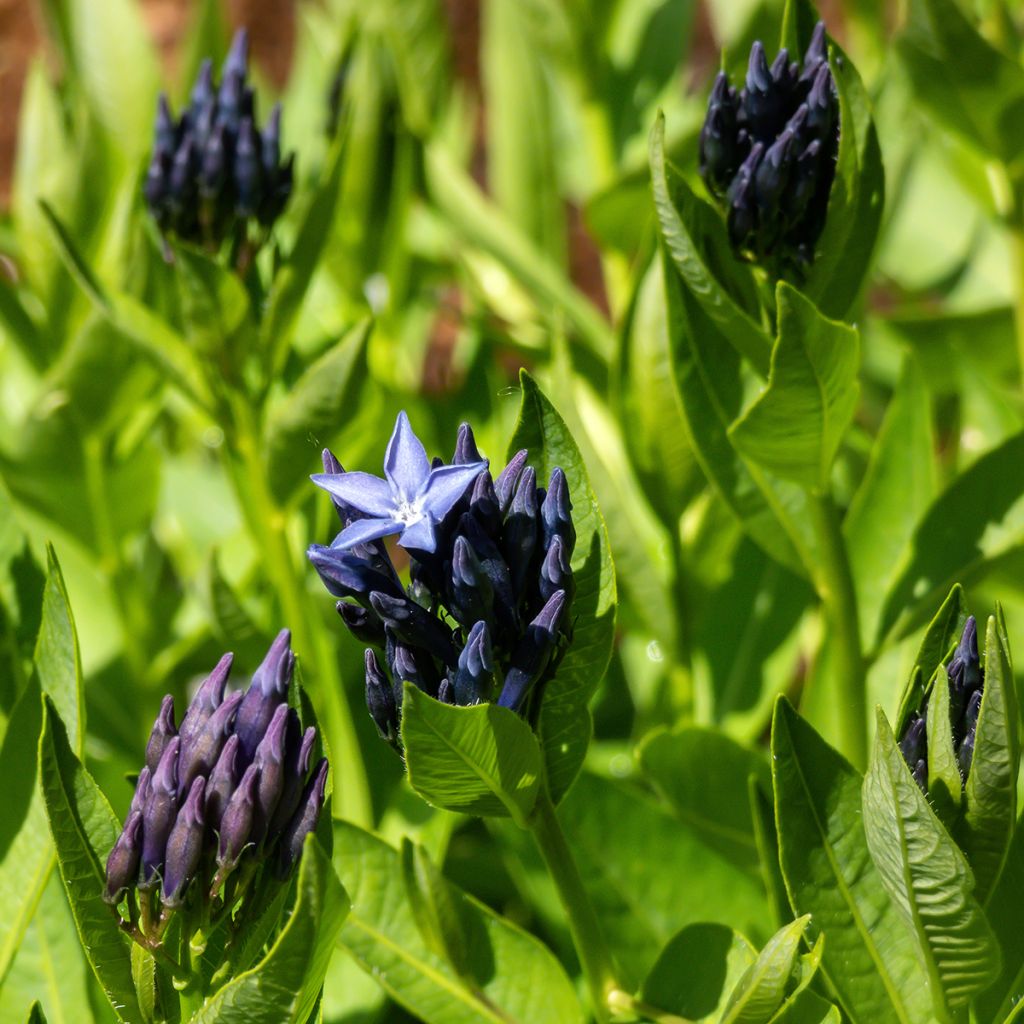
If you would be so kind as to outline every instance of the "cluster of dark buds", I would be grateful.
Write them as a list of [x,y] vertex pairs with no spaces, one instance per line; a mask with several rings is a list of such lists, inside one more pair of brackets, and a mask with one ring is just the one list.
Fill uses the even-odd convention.
[[[973,758],[976,729],[984,685],[984,672],[979,655],[976,620],[972,616],[967,619],[958,645],[950,661],[945,667],[948,680],[950,721],[953,743],[962,784],[965,785]],[[926,725],[928,705],[927,697],[920,710],[911,715],[903,731],[899,744],[902,754],[919,786],[927,793],[928,787],[928,738]]]
[[816,245],[824,227],[829,195],[834,178],[839,136],[839,113],[836,92],[829,65],[824,24],[818,22],[801,68],[783,48],[769,67],[763,45],[756,41],[751,50],[745,87],[737,92],[724,71],[718,74],[710,96],[708,111],[700,136],[700,172],[710,192],[725,206],[731,244],[741,256],[779,269],[806,268],[814,259]]
[[[570,637],[574,584],[570,561],[576,538],[565,474],[555,468],[546,489],[539,487],[525,450],[518,452],[494,480],[467,424],[461,425],[451,465],[430,460],[402,412],[387,449],[384,479],[360,472],[346,472],[328,450],[324,454],[324,472],[312,480],[331,494],[344,529],[329,547],[313,545],[307,553],[331,595],[341,598],[336,609],[353,636],[369,646],[365,654],[367,704],[381,735],[398,749],[403,680],[443,702],[461,706],[493,701],[531,718],[544,683],[552,675]],[[381,538],[394,534],[409,557],[410,584],[404,586]]]
[[196,924],[229,920],[248,892],[265,895],[286,880],[301,854],[304,838],[315,829],[323,805],[328,766],[325,758],[310,768],[317,732],[312,726],[303,732],[298,714],[287,702],[294,665],[288,629],[277,636],[246,690],[224,694],[233,657],[227,653],[200,686],[176,729],[173,698],[167,695],[152,730],[124,828],[108,856],[103,897],[111,906],[127,905],[128,916],[121,925],[146,948],[156,948],[173,912],[180,909]]
[[246,31],[238,30],[224,64],[221,83],[214,82],[211,61],[204,60],[187,107],[176,121],[164,94],[159,97],[154,146],[144,186],[145,200],[162,232],[217,250],[225,240],[244,241],[251,219],[267,230],[284,209],[292,191],[294,153],[282,163],[280,149],[280,105],[275,106],[263,130],[257,128],[254,91],[247,84],[248,43]]

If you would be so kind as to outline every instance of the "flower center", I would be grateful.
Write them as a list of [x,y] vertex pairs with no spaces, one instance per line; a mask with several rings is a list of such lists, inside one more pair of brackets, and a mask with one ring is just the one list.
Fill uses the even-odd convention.
[[395,520],[407,527],[412,525],[422,519],[424,515],[419,499],[414,501],[403,501],[398,504],[395,514]]

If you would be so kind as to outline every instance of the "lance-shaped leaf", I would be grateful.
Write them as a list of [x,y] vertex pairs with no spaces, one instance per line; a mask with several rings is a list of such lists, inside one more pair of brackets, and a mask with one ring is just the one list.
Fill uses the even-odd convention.
[[509,709],[488,702],[463,708],[440,703],[406,681],[402,707],[402,736],[410,784],[424,799],[435,806],[458,812],[488,816],[509,816],[523,827],[536,801],[542,774],[541,750],[527,722]]
[[870,853],[885,889],[912,929],[920,956],[926,967],[935,1020],[946,1021],[998,976],[1000,955],[996,940],[974,895],[974,878],[966,859],[936,817],[923,793],[913,780],[882,710],[878,711],[875,747],[863,787],[863,817]]
[[809,936],[826,935],[822,967],[848,1016],[858,1024],[934,1024],[927,994],[927,981],[918,962],[913,936],[883,888],[867,846],[861,811],[861,776],[806,723],[783,697],[777,702],[772,731],[772,758],[780,863],[793,909],[797,914],[811,914]]
[[127,940],[102,897],[105,879],[103,863],[120,830],[119,822],[102,793],[73,750],[65,727],[52,701],[44,697],[43,729],[39,745],[40,778],[61,874],[80,939],[102,988],[121,1019],[127,1022],[141,1020],[136,998]]
[[928,773],[927,777],[928,795],[933,804],[936,813],[947,827],[952,828],[960,810],[962,799],[962,782],[956,756],[950,713],[950,701],[948,677],[944,667],[940,666],[935,672],[926,715],[927,755]]
[[607,532],[578,447],[564,420],[525,370],[521,373],[522,403],[514,434],[509,444],[509,456],[524,448],[539,480],[549,480],[554,469],[559,466],[565,474],[573,506],[572,516],[577,536],[571,562],[577,588],[572,607],[573,638],[552,679],[545,684],[538,727],[552,799],[557,803],[572,783],[583,762],[592,729],[588,704],[605,672],[610,658],[615,626],[616,584]]
[[773,349],[767,388],[730,428],[729,436],[740,452],[770,471],[813,490],[824,490],[828,483],[831,466],[856,407],[858,392],[859,341],[857,332],[850,326],[825,318],[805,296],[782,281],[777,288],[778,336]]
[[1019,741],[1019,716],[1010,659],[1004,640],[1005,626],[1001,628],[1002,612],[997,606],[996,614],[989,618],[986,631],[984,688],[975,736],[973,756],[965,787],[966,812],[955,834],[970,863],[976,879],[976,898],[983,903],[1000,875],[1015,827],[1017,808],[1017,779],[1020,756]]
[[975,1004],[978,1021],[1010,1021],[1013,1008],[1024,1006],[1020,998],[1024,983],[1024,929],[1020,928],[1024,916],[1024,828],[1017,828],[1000,877],[990,894],[986,906],[986,914],[998,941],[1002,955],[1002,968],[996,981],[979,995]]
[[299,868],[296,904],[285,926],[267,954],[257,965],[234,978],[214,994],[192,1018],[191,1024],[304,1024],[316,1006],[333,948],[350,907],[349,898],[315,836],[308,835],[305,842]]

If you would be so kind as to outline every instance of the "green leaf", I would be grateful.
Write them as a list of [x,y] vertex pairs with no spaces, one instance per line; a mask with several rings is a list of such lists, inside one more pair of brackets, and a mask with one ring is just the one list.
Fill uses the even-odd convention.
[[398,852],[384,842],[350,824],[336,820],[334,864],[352,899],[352,910],[339,935],[340,945],[385,988],[389,995],[426,1024],[507,1024],[511,1020],[540,1024],[583,1024],[583,1015],[574,988],[557,959],[539,941],[448,883],[452,901],[459,906],[468,941],[470,975],[482,981],[479,987],[468,985],[424,940],[402,886],[396,884],[401,872]]
[[[756,286],[751,272],[732,255],[722,220],[715,211],[692,192],[680,175],[670,168],[665,151],[665,117],[659,113],[650,137],[650,157],[653,193],[663,240],[672,262],[686,288],[700,303],[704,311],[726,339],[763,375],[768,372],[770,341],[750,313],[758,309]],[[726,281],[721,280],[711,267],[729,275]]]
[[191,1024],[305,1024],[316,1006],[332,952],[350,906],[348,896],[315,836],[311,835],[306,838],[299,866],[296,903],[285,926],[264,958],[254,967],[235,977],[209,998],[191,1019]]
[[265,446],[269,477],[275,497],[282,504],[292,496],[300,482],[308,480],[309,470],[317,470],[321,439],[343,421],[346,410],[355,404],[366,373],[366,346],[372,326],[371,321],[365,320],[356,325],[305,370],[280,403],[273,407],[265,429]]
[[409,780],[414,789],[430,804],[458,812],[488,816],[508,815],[523,828],[536,801],[542,774],[541,750],[527,722],[509,709],[488,702],[464,708],[441,704],[410,683],[405,683],[402,707],[402,737]]
[[997,614],[988,618],[985,643],[985,672],[981,706],[977,722],[974,753],[964,792],[966,807],[965,815],[955,835],[971,866],[976,882],[975,897],[983,903],[1001,874],[1017,821],[1017,782],[1020,757],[1019,714],[1011,663],[999,635],[999,622],[1003,613],[997,608]]
[[665,947],[641,987],[640,998],[648,1005],[671,1013],[697,1024],[718,1022],[735,987],[755,960],[756,954],[749,942],[726,926],[712,923],[698,923],[686,927],[673,937]]
[[805,541],[811,534],[804,491],[795,485],[771,481],[758,467],[750,465],[736,450],[727,432],[743,405],[745,386],[739,354],[732,348],[701,305],[663,257],[665,267],[664,284],[674,374],[689,439],[697,461],[711,485],[752,538],[771,557],[798,574],[806,575],[814,560]]
[[111,909],[102,899],[105,860],[120,831],[119,823],[102,793],[71,747],[66,729],[52,701],[44,697],[43,729],[39,744],[40,773],[47,814],[57,853],[58,862],[79,937],[98,980],[119,1017],[127,1023],[141,1019],[135,993],[127,939],[120,930]]
[[771,914],[760,877],[731,863],[704,840],[700,832],[677,819],[639,787],[583,773],[559,808],[559,816],[587,889],[627,983],[634,984],[647,975],[665,944],[684,926],[713,919],[760,941],[772,932]]
[[156,57],[142,22],[139,9],[128,0],[104,0],[98,4],[88,0],[68,0],[69,29],[76,68],[95,113],[127,160],[134,161],[147,152],[151,139],[159,79]]
[[239,277],[205,252],[186,244],[178,243],[173,246],[175,279],[177,283],[186,333],[192,346],[206,357],[223,360],[227,353],[244,351],[243,334],[253,329],[250,295]]
[[741,453],[781,477],[822,492],[827,488],[832,465],[856,408],[858,393],[859,342],[856,330],[842,323],[826,319],[806,297],[783,281],[777,288],[778,336],[773,348],[767,388],[731,427],[728,435]]
[[[767,790],[770,785],[770,772],[764,758],[740,745],[721,732],[697,726],[682,726],[672,730],[660,729],[646,736],[636,751],[640,767],[680,821],[689,826],[710,846],[738,866],[757,872],[759,861],[748,791],[748,781],[752,775],[761,780]],[[708,771],[708,765],[715,765],[713,773]]]
[[962,800],[962,782],[955,752],[949,705],[949,683],[945,667],[939,666],[934,677],[926,714],[927,755],[928,769],[927,781],[929,798],[937,815],[946,827],[951,830],[958,817]]
[[770,1024],[841,1024],[843,1018],[837,1007],[823,999],[813,991],[804,988],[792,1002],[787,1001],[780,1010],[772,1019]]
[[804,915],[779,930],[768,942],[753,964],[748,968],[731,994],[721,1018],[721,1024],[761,1024],[773,1016],[785,997],[786,989],[795,965],[802,938],[809,922],[809,915]]
[[864,826],[871,855],[885,888],[913,930],[922,959],[926,966],[936,1019],[948,1022],[951,1014],[994,980],[999,970],[999,949],[982,911],[973,895],[974,879],[966,859],[940,823],[910,773],[882,710],[878,710],[875,747],[863,787]]
[[884,599],[907,557],[914,528],[935,494],[937,485],[930,401],[916,362],[908,358],[872,449],[870,462],[843,523],[855,585],[863,642],[869,648],[875,643]]
[[927,108],[934,118],[993,158],[1009,163],[1020,155],[1024,133],[1024,72],[1018,62],[990,44],[968,20],[963,10],[952,0],[912,0],[905,30],[898,42],[898,52],[912,84],[915,99]]
[[853,63],[834,42],[830,42],[831,54],[830,65],[839,98],[840,114],[840,140],[834,181],[829,198],[825,228],[816,248],[816,255],[802,288],[825,316],[841,320],[848,318],[865,285],[884,208],[884,173],[877,133],[872,119],[870,98]]
[[783,697],[777,702],[772,731],[772,762],[781,868],[795,913],[811,915],[809,938],[824,932],[827,941],[821,966],[847,1014],[857,1024],[934,1024],[927,995],[927,980],[918,963],[913,938],[885,890],[869,853],[862,819],[860,775],[806,723]]
[[48,1024],[39,1002],[35,1002],[32,1006],[29,1013],[27,1024]]
[[938,601],[958,582],[967,587],[979,581],[1001,556],[1024,546],[1024,476],[1018,469],[1024,462],[1024,433],[1017,434],[976,461],[933,502],[914,532],[909,559],[888,594],[881,618],[879,636],[891,643],[903,638],[927,620]]
[[592,728],[588,704],[605,672],[610,658],[615,627],[616,583],[606,528],[588,479],[586,468],[577,446],[563,420],[529,375],[521,370],[522,399],[519,417],[508,451],[510,456],[520,449],[526,449],[539,481],[546,483],[556,466],[565,472],[573,507],[573,517],[577,539],[571,563],[577,585],[572,610],[574,621],[573,641],[559,664],[554,677],[545,684],[538,727],[550,795],[556,804],[568,789],[583,763]]

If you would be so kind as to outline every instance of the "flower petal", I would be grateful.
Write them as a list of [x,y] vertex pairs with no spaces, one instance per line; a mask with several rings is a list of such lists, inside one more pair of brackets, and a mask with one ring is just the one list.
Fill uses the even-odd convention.
[[394,430],[386,451],[384,467],[387,480],[401,501],[412,503],[421,492],[430,474],[430,463],[423,445],[413,432],[406,413],[402,411],[398,416]]
[[398,543],[408,550],[413,549],[433,553],[436,548],[436,538],[433,524],[428,516],[424,517],[406,528],[399,539]]
[[401,532],[404,525],[392,519],[376,518],[355,521],[345,528],[334,540],[330,547],[334,549],[349,549],[358,545],[389,535]]
[[441,466],[431,471],[421,498],[421,508],[436,522],[441,520],[464,494],[480,474],[486,470],[488,464],[486,460],[463,465]]
[[380,478],[364,472],[346,472],[338,474],[317,474],[310,476],[314,483],[345,503],[374,518],[388,518],[394,514],[396,506],[395,497],[388,482]]

